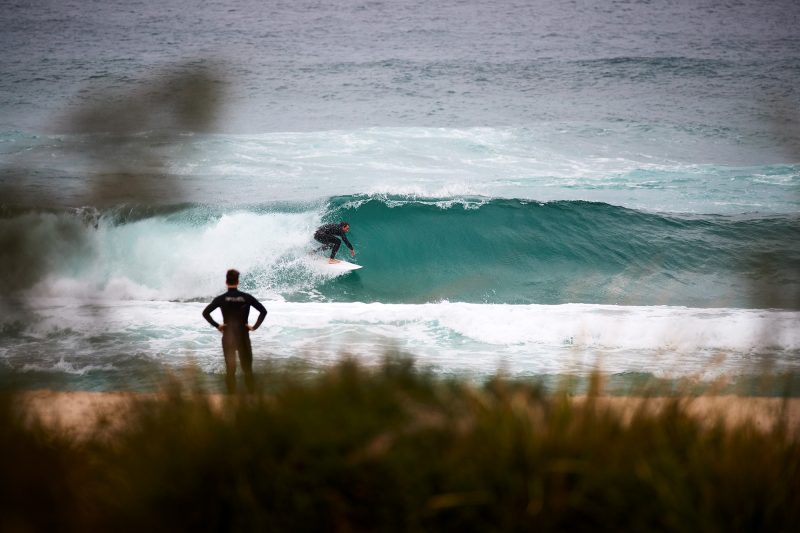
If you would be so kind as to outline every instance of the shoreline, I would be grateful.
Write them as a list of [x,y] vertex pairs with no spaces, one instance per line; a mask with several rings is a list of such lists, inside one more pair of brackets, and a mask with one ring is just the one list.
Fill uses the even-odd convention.
[[[30,424],[38,422],[47,430],[56,431],[80,440],[96,436],[111,436],[125,427],[127,410],[138,401],[168,397],[163,393],[64,391],[41,389],[16,393],[13,402],[14,409]],[[800,434],[800,398],[784,398],[724,395],[679,396],[673,397],[614,396],[602,395],[593,398],[597,410],[616,412],[626,423],[643,408],[653,416],[677,400],[686,413],[711,427],[719,421],[729,428],[749,424],[758,431],[769,432],[783,419],[790,433]],[[219,393],[203,395],[214,408],[221,408],[228,395]],[[571,401],[577,406],[585,404],[590,398],[586,396],[572,396]]]

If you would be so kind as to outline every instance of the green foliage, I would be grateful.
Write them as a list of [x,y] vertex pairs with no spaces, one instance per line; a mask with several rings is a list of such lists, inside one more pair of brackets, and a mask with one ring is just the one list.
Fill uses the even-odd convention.
[[379,368],[367,369],[348,359],[317,375],[278,371],[262,378],[265,391],[255,396],[229,397],[218,403],[211,396],[173,384],[164,398],[139,400],[119,415],[128,417],[124,429],[110,439],[99,436],[78,442],[24,420],[7,397],[0,402],[0,459],[3,473],[0,485],[0,528],[4,531],[408,531],[792,531],[800,521],[800,441],[783,423],[768,430],[701,421],[687,413],[687,399],[674,398],[662,409],[651,409],[646,401],[627,418],[592,395],[580,403],[563,394],[548,394],[533,385],[497,378],[482,386],[437,378],[402,358],[388,358]]

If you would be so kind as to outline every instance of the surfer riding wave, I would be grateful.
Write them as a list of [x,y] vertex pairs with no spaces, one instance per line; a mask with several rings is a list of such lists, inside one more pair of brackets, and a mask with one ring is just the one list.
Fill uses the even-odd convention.
[[314,239],[324,245],[314,250],[317,252],[331,248],[329,263],[334,264],[340,262],[335,257],[342,242],[350,249],[350,254],[353,258],[356,253],[352,245],[347,238],[346,233],[350,231],[350,226],[347,222],[343,221],[338,224],[331,223],[320,226],[314,233]]

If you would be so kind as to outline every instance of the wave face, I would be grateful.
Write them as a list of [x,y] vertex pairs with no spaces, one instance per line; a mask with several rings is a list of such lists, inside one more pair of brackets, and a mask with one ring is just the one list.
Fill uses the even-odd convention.
[[354,238],[364,242],[359,258],[370,267],[327,293],[340,300],[354,294],[366,301],[418,302],[444,300],[492,303],[538,303],[553,304],[573,302],[636,305],[745,306],[752,303],[754,283],[773,285],[776,290],[797,295],[800,279],[800,226],[797,218],[674,217],[650,214],[600,203],[562,201],[541,203],[512,200],[458,200],[423,201],[386,198],[334,199],[331,218],[352,221]]
[[[298,301],[410,303],[450,302],[513,304],[550,304],[677,305],[695,307],[771,307],[796,308],[800,291],[800,220],[793,216],[685,216],[654,214],[600,203],[577,201],[534,202],[513,199],[459,198],[426,199],[375,195],[335,197],[318,204],[281,204],[226,208],[193,205],[66,212],[7,212],[0,222],[0,234],[13,260],[4,262],[3,273],[14,285],[40,297],[76,296],[81,298],[190,301],[208,298],[220,291],[222,272],[233,266],[243,271],[243,287],[261,297]],[[317,244],[310,238],[318,224],[342,220],[352,223],[350,238],[357,250],[356,260],[366,268],[344,276],[334,277],[318,272],[308,254]],[[338,257],[349,258],[343,246]]]

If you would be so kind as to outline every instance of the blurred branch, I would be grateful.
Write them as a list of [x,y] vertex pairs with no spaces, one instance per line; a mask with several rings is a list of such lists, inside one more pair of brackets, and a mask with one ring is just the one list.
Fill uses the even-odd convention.
[[81,145],[82,153],[103,171],[91,178],[87,203],[96,206],[123,201],[149,203],[155,201],[175,203],[182,201],[182,191],[179,183],[169,172],[170,155],[169,147],[174,144],[179,136],[188,132],[207,132],[213,129],[221,96],[220,81],[214,68],[200,67],[170,73],[147,82],[136,90],[124,95],[98,95],[91,104],[80,109],[69,118],[70,133],[91,135],[91,142]]
[[[170,166],[176,150],[170,149],[187,133],[213,131],[222,97],[222,80],[216,67],[207,65],[184,65],[158,74],[137,84],[136,88],[125,92],[99,91],[87,103],[61,121],[61,127],[67,135],[46,146],[47,157],[62,160],[76,157],[88,164],[77,178],[83,187],[71,187],[69,199],[65,202],[62,169],[44,169],[29,151],[14,154],[0,169],[0,273],[7,287],[0,298],[15,298],[14,294],[31,287],[56,267],[66,254],[86,246],[86,232],[81,230],[82,220],[41,211],[64,205],[100,207],[125,203],[178,203],[184,200],[181,182],[171,173]],[[39,212],[10,212],[11,206],[35,207]]]

